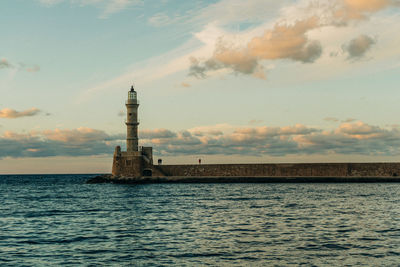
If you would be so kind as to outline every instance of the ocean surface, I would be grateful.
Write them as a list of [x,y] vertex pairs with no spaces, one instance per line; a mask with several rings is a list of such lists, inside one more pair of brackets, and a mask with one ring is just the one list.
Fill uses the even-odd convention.
[[138,185],[84,184],[86,180],[95,175],[0,175],[0,266],[35,266],[58,265],[113,266],[289,266],[400,266],[400,184],[191,184],[156,184]]

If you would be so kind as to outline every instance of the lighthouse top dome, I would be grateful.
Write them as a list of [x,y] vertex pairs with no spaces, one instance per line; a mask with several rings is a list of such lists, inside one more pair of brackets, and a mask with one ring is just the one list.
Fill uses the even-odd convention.
[[134,89],[134,87],[132,84],[130,91],[128,91],[128,102],[131,104],[137,104],[137,93]]

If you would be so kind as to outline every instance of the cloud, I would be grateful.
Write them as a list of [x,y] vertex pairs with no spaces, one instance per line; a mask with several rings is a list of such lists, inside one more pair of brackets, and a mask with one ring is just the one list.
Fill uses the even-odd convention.
[[218,24],[225,25],[232,23],[238,23],[243,22],[248,23],[264,21],[268,17],[274,17],[278,13],[277,11],[283,6],[288,4],[292,1],[290,0],[270,1],[262,0],[242,1],[244,0],[222,0],[218,1],[215,1],[215,3],[209,5],[205,8],[201,9],[199,13],[196,17],[197,20],[204,21],[213,21]]
[[342,24],[345,24],[352,20],[362,20],[367,19],[371,14],[379,11],[390,6],[400,4],[395,0],[342,0],[338,2],[342,4],[334,13],[334,16],[339,19]]
[[343,120],[339,120],[338,118],[332,117],[327,117],[322,120],[324,120],[330,122],[337,122],[341,121],[343,123],[348,123],[353,122],[357,119],[352,118],[348,118]]
[[40,157],[63,156],[88,156],[95,155],[112,154],[115,146],[120,144],[125,137],[122,135],[110,135],[105,133],[104,131],[82,127],[75,129],[62,129],[48,130],[37,132],[33,131],[27,134],[23,134],[7,131],[0,138],[0,158],[8,157],[12,157],[16,158],[21,157]]
[[[227,125],[220,125],[195,128],[176,132],[165,129],[143,130],[139,133],[141,145],[153,146],[155,154],[163,156],[196,155],[241,155],[264,156],[315,155],[380,155],[393,156],[400,155],[398,148],[400,144],[400,131],[399,127],[383,128],[358,121],[353,123],[342,123],[335,129],[329,131],[299,124],[293,126],[277,127],[235,127]],[[82,127],[75,129],[60,129],[40,131],[34,131],[24,134],[7,131],[0,138],[0,158],[9,157],[34,157],[100,155],[105,154],[111,155],[116,145],[120,145],[125,139],[125,134],[109,135],[105,131]]]
[[179,17],[170,18],[167,14],[163,13],[157,13],[149,18],[148,21],[149,24],[155,27],[163,27],[173,23],[178,20]]
[[3,68],[5,69],[14,68],[14,67],[8,60],[3,58],[3,59],[0,60],[0,69],[4,69]]
[[42,111],[34,107],[33,108],[23,111],[17,111],[13,109],[7,108],[0,110],[0,118],[4,118],[13,119],[17,118],[30,116],[34,116],[40,113]]
[[192,86],[188,83],[184,82],[183,82],[182,81],[181,86],[187,88]]
[[39,0],[40,3],[46,6],[50,6],[63,2],[63,0]]
[[168,138],[172,138],[177,136],[177,134],[171,131],[164,129],[158,129],[154,130],[141,130],[139,133],[139,137],[145,139],[151,139]]
[[263,59],[290,59],[307,63],[315,61],[321,55],[321,45],[316,41],[309,41],[306,33],[311,30],[319,27],[320,23],[318,17],[312,17],[306,20],[296,21],[293,25],[281,24],[276,24],[272,30],[266,30],[263,36],[253,38],[248,45],[249,50],[251,55]]
[[73,144],[78,144],[78,145],[95,141],[102,140],[107,140],[108,136],[104,131],[98,130],[93,129],[85,127],[80,127],[80,128],[69,130],[65,130],[59,129],[42,131],[41,134],[43,136],[48,140],[56,141]]
[[22,63],[14,64],[8,61],[8,60],[4,58],[0,60],[0,69],[14,69],[21,70],[29,72],[37,72],[41,69],[40,68],[38,65],[27,66],[26,64]]
[[[206,78],[209,74],[223,69],[238,74],[251,75],[258,78],[265,79],[265,73],[262,62],[276,60],[287,60],[304,63],[313,63],[322,56],[323,47],[320,41],[316,39],[313,40],[310,36],[317,36],[314,31],[324,28],[340,27],[347,26],[350,21],[358,21],[367,19],[375,13],[391,6],[400,6],[400,2],[393,0],[342,0],[328,1],[320,0],[318,1],[302,1],[287,8],[283,8],[282,17],[276,21],[271,29],[265,30],[263,34],[252,38],[244,46],[238,47],[233,44],[227,45],[222,43],[223,36],[216,43],[213,55],[207,58],[190,57],[190,63],[189,76],[200,78]],[[351,58],[361,58],[375,42],[372,38],[364,35],[351,41],[345,48]],[[336,57],[338,52],[330,52],[331,57]]]
[[[397,148],[400,144],[400,132],[398,128],[386,129],[361,122],[343,123],[333,130],[327,131],[302,125],[282,127],[269,127],[237,128],[230,132],[219,131],[217,135],[209,131],[200,131],[186,130],[176,133],[163,129],[147,130],[147,135],[143,136],[141,141],[154,147],[155,152],[160,155],[196,155],[205,154],[212,155],[216,154],[220,155],[285,156],[289,155],[330,154],[385,155],[399,155],[400,153]],[[161,132],[166,132],[169,134],[157,134]],[[215,131],[221,128],[216,126]]]
[[357,136],[361,138],[361,136],[374,135],[380,133],[384,132],[383,131],[380,127],[376,126],[372,126],[364,123],[362,122],[358,122],[354,123],[344,123],[340,125],[340,126],[336,131],[336,133],[340,133],[355,136]]
[[30,67],[27,67],[25,70],[28,72],[36,72],[40,71],[40,67],[36,65]]
[[[141,0],[111,0],[106,2],[104,10],[102,15],[100,16],[103,18],[105,18],[112,14],[119,12],[131,6],[143,5],[144,2]],[[94,2],[89,0],[85,2],[91,3]]]
[[327,117],[323,119],[326,121],[333,122],[337,122],[340,120],[334,117]]
[[236,48],[232,45],[227,45],[220,39],[216,44],[215,50],[212,57],[202,62],[194,57],[190,58],[191,64],[189,74],[198,78],[205,78],[208,71],[223,69],[230,69],[235,73],[250,74],[258,78],[265,79],[264,69],[260,61],[265,60],[270,60],[287,59],[304,63],[311,63],[320,57],[322,50],[321,44],[317,41],[308,39],[307,32],[313,29],[320,27],[319,20],[316,16],[305,20],[297,21],[293,24],[275,24],[273,29],[265,31],[262,36],[252,38],[244,48]]
[[[140,76],[142,84],[158,81],[174,74],[182,72],[200,79],[210,76],[231,73],[235,75],[245,75],[264,79],[269,76],[272,64],[279,71],[279,67],[284,67],[291,80],[304,78],[297,75],[297,71],[293,74],[293,68],[289,63],[306,63],[310,65],[296,68],[302,71],[313,68],[309,66],[316,63],[312,75],[303,79],[317,79],[329,75],[343,73],[348,67],[348,61],[338,62],[344,58],[339,40],[346,40],[350,32],[359,31],[358,26],[373,29],[370,21],[361,26],[361,22],[351,26],[341,23],[341,18],[334,15],[336,11],[345,7],[345,2],[341,0],[266,1],[262,0],[249,1],[230,0],[222,0],[203,8],[191,11],[189,15],[178,21],[185,24],[196,25],[193,38],[188,40],[174,50],[131,65],[126,72],[96,83],[85,90],[79,97],[78,101],[86,100],[92,95],[102,90],[112,90],[117,87],[121,87]],[[266,47],[263,41],[257,46],[254,38],[264,41],[268,32],[272,36],[270,45],[279,43],[280,38],[279,29],[285,30],[296,33],[291,35],[298,41],[291,44],[294,49],[284,52],[284,46],[276,45],[276,51],[255,51],[257,47]],[[328,71],[320,71],[320,66],[333,65]],[[385,25],[386,18],[377,18],[381,25]],[[390,52],[393,56],[396,51],[392,41]],[[336,58],[325,58],[324,50],[329,55],[333,50],[332,56]],[[247,46],[252,40],[254,51]],[[196,83],[196,79],[189,79],[192,86]],[[272,59],[268,59],[273,55],[282,55]],[[369,11],[366,15],[370,16],[375,13]],[[233,56],[227,59],[227,55]],[[358,36],[353,34],[349,36]]]
[[347,123],[356,121],[356,119],[352,118],[348,118],[344,120],[342,120],[342,122]]
[[144,4],[142,0],[68,0],[38,0],[43,5],[50,7],[59,4],[63,2],[69,2],[72,4],[82,6],[94,6],[102,10],[101,18],[106,18],[110,15],[121,11],[131,6],[135,6]]
[[357,59],[363,57],[365,54],[376,42],[374,39],[366,35],[361,35],[356,38],[351,40],[348,44],[343,45],[343,50],[348,53],[348,58],[351,59]]
[[259,124],[263,122],[263,120],[258,120],[255,119],[251,120],[247,123],[251,125],[258,124]]
[[216,49],[213,57],[205,62],[205,66],[209,69],[215,69],[228,68],[232,69],[235,73],[250,74],[258,78],[265,79],[265,75],[263,71],[263,66],[259,64],[259,59],[255,56],[251,55],[249,49],[237,49],[230,47],[225,46],[221,43],[217,43]]
[[323,133],[318,135],[312,135],[300,137],[296,140],[303,145],[303,149],[309,153],[315,153],[328,152],[340,154],[376,155],[399,155],[399,152],[397,148],[400,144],[400,131],[394,127],[390,130],[376,126],[372,126],[362,122],[358,122],[354,123],[345,123],[341,125],[333,131]]
[[189,59],[191,64],[189,70],[189,76],[193,76],[197,78],[206,78],[206,71],[208,70],[205,62],[203,66],[202,67],[200,60],[194,57],[190,57]]

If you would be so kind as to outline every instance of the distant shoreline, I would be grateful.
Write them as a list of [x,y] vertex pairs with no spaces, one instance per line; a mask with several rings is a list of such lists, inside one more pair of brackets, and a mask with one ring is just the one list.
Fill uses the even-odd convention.
[[112,177],[112,175],[100,175],[88,179],[86,183],[91,184],[105,183],[124,184],[140,184],[163,183],[400,183],[400,177],[396,176],[396,177],[391,176],[385,177],[284,177],[250,176],[246,177],[226,176],[225,177],[219,176],[205,176],[197,177],[179,176],[157,177],[142,177],[130,178],[126,177],[120,178],[116,177]]

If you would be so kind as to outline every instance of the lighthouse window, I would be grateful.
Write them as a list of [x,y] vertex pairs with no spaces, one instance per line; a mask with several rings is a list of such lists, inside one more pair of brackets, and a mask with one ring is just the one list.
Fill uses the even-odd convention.
[[131,114],[133,113],[129,113],[129,116],[133,115]]

